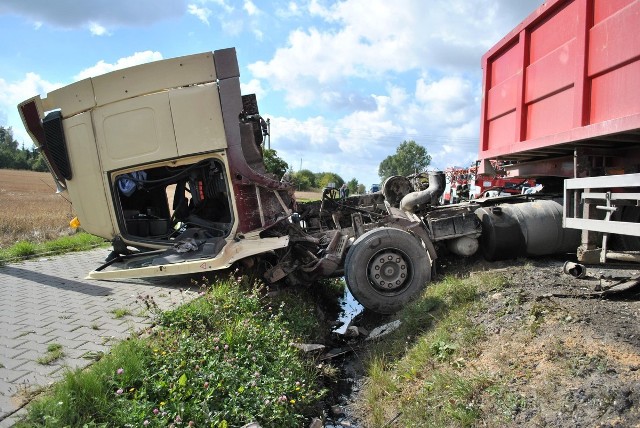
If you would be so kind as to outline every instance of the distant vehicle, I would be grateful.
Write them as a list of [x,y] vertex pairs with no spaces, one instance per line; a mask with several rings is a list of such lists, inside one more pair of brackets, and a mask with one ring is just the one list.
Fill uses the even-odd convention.
[[372,184],[370,188],[369,193],[375,193],[380,191],[380,185],[378,184]]

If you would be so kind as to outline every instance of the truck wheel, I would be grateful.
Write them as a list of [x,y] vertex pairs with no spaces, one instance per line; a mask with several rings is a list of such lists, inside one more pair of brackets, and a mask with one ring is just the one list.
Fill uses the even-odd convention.
[[345,277],[347,285],[352,294],[365,308],[381,314],[388,314],[396,312],[422,291],[431,278],[431,262],[427,252],[422,246],[419,240],[408,233],[401,230],[390,228],[379,228],[366,233],[356,240],[347,254],[345,262]]

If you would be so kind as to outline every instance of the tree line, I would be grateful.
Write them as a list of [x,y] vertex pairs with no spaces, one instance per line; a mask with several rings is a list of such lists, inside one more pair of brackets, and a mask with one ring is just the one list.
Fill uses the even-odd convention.
[[346,183],[349,190],[349,194],[364,193],[365,189],[364,184],[360,184],[356,178],[353,178],[347,182],[339,174],[332,172],[313,172],[307,169],[303,169],[295,172],[289,164],[277,155],[277,151],[273,149],[264,149],[263,154],[264,162],[266,171],[277,176],[293,183],[296,189],[303,191],[315,189],[322,189],[329,186],[333,186],[339,188]]
[[24,143],[21,145],[14,139],[12,128],[0,126],[0,169],[11,169],[41,171],[47,171],[47,167],[43,157],[36,148],[25,148]]
[[[276,150],[265,148],[263,152],[266,171],[279,177],[284,177],[293,182],[298,190],[321,189],[332,183],[338,188],[345,183],[344,179],[334,172],[319,172],[315,173],[307,169],[294,172],[289,164],[278,156]],[[378,174],[382,182],[392,176],[407,176],[425,171],[430,164],[432,159],[425,148],[414,141],[410,140],[401,143],[396,149],[395,154],[387,156],[379,165]],[[358,182],[357,178],[352,178],[347,184],[350,194],[365,193],[365,185]]]

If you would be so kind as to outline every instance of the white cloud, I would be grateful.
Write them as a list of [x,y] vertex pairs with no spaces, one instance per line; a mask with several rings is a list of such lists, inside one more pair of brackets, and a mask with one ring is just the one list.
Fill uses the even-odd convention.
[[225,33],[231,36],[237,36],[242,33],[244,28],[244,24],[242,20],[231,20],[221,19],[221,27]]
[[260,13],[260,11],[254,3],[250,0],[245,0],[244,3],[243,7],[247,14],[251,16],[256,15]]
[[257,79],[252,79],[246,83],[241,83],[241,94],[255,94],[258,99],[259,100],[267,94],[261,84],[261,81]]
[[4,126],[13,125],[14,137],[18,142],[24,142],[27,146],[31,145],[31,140],[21,124],[16,108],[19,103],[39,94],[43,95],[63,85],[60,83],[56,83],[45,80],[35,73],[27,73],[22,80],[10,82],[0,78],[0,125]]
[[395,153],[395,149],[402,141],[413,140],[424,146],[433,158],[432,167],[442,169],[449,165],[470,165],[477,157],[479,125],[479,88],[471,81],[460,76],[448,76],[435,80],[424,76],[415,81],[415,92],[410,92],[401,86],[387,85],[384,95],[370,95],[374,106],[370,109],[359,109],[334,120],[316,116],[307,120],[298,120],[275,118],[272,122],[274,144],[282,150],[286,160],[314,158],[313,162],[305,167],[317,172],[325,169],[335,171],[346,179],[355,177],[367,184],[377,182],[377,168],[384,158]]
[[188,7],[188,13],[197,17],[197,18],[208,26],[209,25],[209,21],[208,19],[211,14],[212,13],[210,9],[203,7],[198,7],[197,5],[193,4],[189,4]]
[[252,32],[257,40],[260,41],[262,41],[264,37],[264,34],[260,29],[254,28],[253,27]]
[[331,142],[329,125],[324,117],[319,116],[301,120],[285,117],[277,117],[271,118],[271,134],[278,142],[278,147],[272,147],[277,149],[281,147],[283,151],[296,154],[300,152],[306,152],[328,146]]
[[137,52],[130,56],[121,58],[112,64],[101,60],[94,65],[79,72],[74,78],[75,81],[104,74],[108,72],[133,66],[163,59],[162,53],[155,51],[144,51],[142,52]]
[[429,117],[436,119],[441,123],[446,124],[458,124],[465,121],[468,117],[470,110],[477,110],[473,85],[470,81],[456,76],[447,76],[438,81],[426,82],[422,78],[417,81],[415,98],[420,103],[421,103]]
[[359,153],[365,156],[374,154],[379,150],[372,150],[376,146],[384,146],[388,144],[399,144],[402,140],[398,141],[399,135],[403,134],[403,126],[395,120],[394,106],[398,101],[406,98],[403,91],[392,91],[391,95],[374,97],[377,107],[374,111],[357,111],[344,117],[338,121],[338,129],[343,130],[343,134],[339,139],[339,148],[346,153]]
[[293,17],[302,16],[302,11],[299,5],[295,1],[290,1],[285,8],[280,7],[276,9],[276,16],[282,19],[288,19]]
[[90,22],[88,27],[91,33],[96,36],[110,35],[106,28],[96,22]]
[[38,74],[29,72],[23,79],[15,82],[8,82],[0,78],[0,101],[5,105],[10,105],[13,109],[20,102],[39,94],[43,95],[50,91],[62,86],[62,84],[50,82],[41,78]]
[[[270,60],[257,61],[248,67],[257,78],[268,80],[275,89],[284,91],[287,102],[293,107],[309,105],[317,99],[304,89],[313,86],[316,94],[322,93],[334,84],[341,83],[348,78],[373,80],[385,78],[389,73],[401,73],[415,70],[424,71],[434,68],[447,72],[456,71],[479,72],[481,55],[514,25],[512,16],[518,8],[510,4],[510,0],[480,0],[473,2],[466,0],[435,0],[428,2],[420,0],[346,0],[325,5],[317,0],[311,0],[307,7],[307,13],[324,21],[328,26],[296,29],[290,32],[286,45],[277,49]],[[522,9],[532,10],[543,0],[522,0]],[[502,13],[505,8],[508,12],[506,19]]]
[[[254,77],[260,80],[271,96],[281,92],[290,111],[330,111],[327,117],[313,116],[324,128],[322,146],[312,142],[309,130],[303,131],[287,122],[289,135],[274,134],[274,139],[292,159],[314,157],[319,163],[310,169],[320,171],[325,162],[333,162],[331,169],[347,177],[355,176],[366,183],[376,182],[378,163],[393,152],[402,141],[412,139],[426,147],[433,158],[432,167],[444,168],[450,165],[469,166],[477,157],[479,129],[481,82],[480,59],[483,53],[544,1],[542,0],[477,0],[473,2],[466,0],[395,0],[343,0],[339,1],[309,0],[302,9],[298,1],[276,10],[276,15],[284,19],[293,17],[310,19],[315,25],[291,29],[285,43],[280,45],[270,58],[257,61],[247,66]],[[297,127],[312,126],[306,120],[294,122]]]
[[231,5],[230,5],[224,0],[200,0],[201,3],[211,3],[215,4],[221,8],[227,13],[231,13],[236,9]]

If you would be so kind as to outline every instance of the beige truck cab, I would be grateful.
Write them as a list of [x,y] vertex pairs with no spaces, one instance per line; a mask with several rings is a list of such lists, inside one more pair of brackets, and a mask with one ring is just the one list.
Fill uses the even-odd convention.
[[[116,254],[129,255],[131,247],[144,250],[158,250],[149,258],[135,264],[137,275],[172,274],[226,267],[240,258],[287,245],[287,238],[260,239],[254,232],[291,213],[293,191],[290,186],[264,174],[261,151],[264,123],[258,112],[254,96],[241,97],[235,49],[225,49],[145,64],[82,80],[49,93],[45,98],[37,96],[21,103],[18,108],[25,126],[36,145],[44,154],[59,189],[67,191],[84,231],[112,240]],[[135,274],[121,271],[95,271],[89,276],[101,278]],[[183,262],[208,259],[208,264]]]

